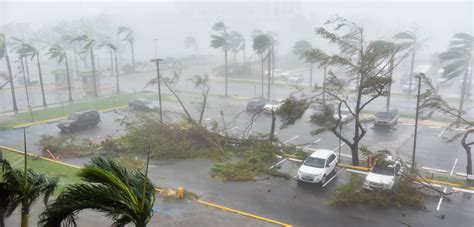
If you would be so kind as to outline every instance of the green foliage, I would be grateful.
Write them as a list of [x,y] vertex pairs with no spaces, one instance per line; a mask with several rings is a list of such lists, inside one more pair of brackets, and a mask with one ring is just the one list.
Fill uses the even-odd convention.
[[360,204],[375,207],[390,207],[421,206],[423,203],[426,196],[421,189],[418,189],[409,178],[402,177],[398,183],[394,187],[392,191],[371,191],[363,189],[364,178],[358,175],[352,174],[349,183],[338,187],[334,196],[328,203],[330,206],[345,207]]
[[297,99],[293,97],[289,97],[291,98],[286,99],[282,106],[278,109],[277,114],[282,117],[281,118],[281,122],[282,122],[281,128],[284,128],[289,126],[290,125],[295,123],[295,121],[302,117],[305,112],[309,107],[310,106],[310,102],[308,100],[304,99]]
[[266,51],[271,47],[271,40],[269,36],[265,34],[260,34],[253,39],[253,49],[255,52],[256,53],[260,55],[264,53]]
[[305,40],[301,40],[296,42],[295,43],[293,47],[293,54],[297,55],[300,59],[306,58],[305,57],[307,52],[311,50],[312,48],[312,44]]

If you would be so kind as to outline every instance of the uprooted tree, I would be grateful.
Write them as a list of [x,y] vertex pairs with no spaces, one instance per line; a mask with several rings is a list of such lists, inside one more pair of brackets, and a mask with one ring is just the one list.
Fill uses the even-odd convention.
[[[359,143],[365,135],[366,131],[361,114],[367,105],[379,97],[386,95],[387,88],[392,82],[389,70],[394,69],[407,54],[400,55],[402,48],[393,43],[381,40],[369,40],[365,37],[364,28],[352,22],[340,17],[326,21],[325,27],[316,28],[315,33],[319,36],[338,46],[340,50],[339,54],[330,55],[319,49],[310,50],[306,57],[308,61],[321,62],[330,67],[327,80],[322,83],[326,85],[323,90],[320,86],[315,86],[315,90],[309,94],[302,94],[298,97],[294,96],[287,99],[278,113],[282,118],[282,128],[292,124],[313,104],[322,105],[324,110],[311,118],[322,127],[312,132],[313,135],[326,131],[330,131],[350,147],[352,155],[352,165],[359,165]],[[355,122],[352,139],[340,133],[339,128],[343,123],[340,109],[347,109],[353,117]],[[323,93],[327,96],[328,101],[332,102],[333,106],[329,103],[321,103],[319,98]],[[338,75],[331,69],[340,69],[344,71],[344,75]],[[325,28],[332,27],[332,31]],[[391,68],[390,62],[394,62]],[[355,86],[350,85],[355,82]]]

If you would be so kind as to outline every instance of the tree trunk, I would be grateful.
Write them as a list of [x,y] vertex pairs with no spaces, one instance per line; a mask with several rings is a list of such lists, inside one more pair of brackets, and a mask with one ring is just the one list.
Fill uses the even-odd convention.
[[470,133],[469,131],[465,133],[461,141],[461,144],[464,149],[466,152],[466,162],[467,160],[466,172],[468,175],[472,175],[472,160],[471,149],[470,145],[467,144],[466,139]]
[[40,67],[39,53],[36,54],[37,60],[37,64],[39,76],[40,83],[40,87],[42,95],[43,108],[44,107],[48,106],[47,105],[45,96],[43,80],[41,66]]
[[0,214],[1,215],[0,218],[0,227],[6,227],[5,224],[4,219],[6,218],[2,217],[4,216]]
[[309,63],[310,68],[309,72],[310,70],[310,76],[309,87],[312,88],[313,82],[313,63]]
[[31,82],[30,74],[29,72],[28,57],[26,57],[24,58],[26,71],[27,81],[30,82]]
[[114,50],[115,61],[115,65],[116,81],[116,92],[117,94],[120,93],[120,89],[119,76],[118,64],[118,60],[116,50]]
[[13,111],[16,112],[18,111],[18,108],[16,100],[15,90],[13,76],[11,68],[10,60],[9,57],[8,52],[5,48],[5,54],[8,71],[9,74],[10,86],[12,98]]
[[467,87],[468,73],[468,69],[466,69],[464,73],[462,86],[461,90],[461,94],[459,106],[458,111],[458,117],[456,121],[456,124],[459,124],[461,115],[462,115],[463,111],[463,107],[466,94]]
[[269,138],[269,139],[271,143],[274,139],[275,127],[276,119],[275,112],[272,108],[272,117],[271,126],[271,130]]
[[202,123],[202,122],[205,110],[207,103],[207,99],[209,91],[209,89],[206,90],[206,91],[202,93],[203,97],[203,102],[200,114],[199,120],[199,124],[201,127]]
[[469,79],[467,91],[467,96],[468,98],[471,97],[471,91],[473,78],[472,77],[472,70],[473,69],[469,70],[470,69],[470,67],[468,64],[468,70],[469,72],[470,71],[469,75]]
[[132,61],[132,67],[134,73],[135,71],[135,65],[134,50],[134,41],[131,42],[131,47]]
[[224,50],[225,58],[225,63],[224,67],[225,66],[224,70],[225,80],[225,97],[228,97],[228,51],[226,50]]
[[110,48],[109,52],[110,64],[110,68],[111,76],[115,75],[114,74],[114,62],[112,50]]
[[323,103],[325,106],[326,102],[326,87],[327,71],[327,64],[325,64],[324,67],[323,81],[322,86],[323,84]]
[[74,56],[75,70],[76,74],[76,78],[79,79],[80,79],[80,76],[79,72],[78,67],[77,55],[76,44],[74,44],[73,48]]
[[271,49],[271,55],[272,65],[271,69],[272,67],[271,74],[272,84],[274,84],[274,80],[275,76],[274,78],[275,64],[275,62],[276,58],[275,60],[274,44],[272,44]]
[[261,55],[261,71],[262,75],[261,82],[261,97],[263,100],[264,96],[264,63],[263,52]]
[[93,88],[93,93],[94,97],[98,97],[97,84],[96,77],[95,64],[94,57],[93,48],[91,45],[90,50],[91,60],[92,72]]
[[272,60],[271,55],[271,49],[269,49],[268,52],[268,75],[267,92],[267,100],[270,100],[270,96],[271,80],[271,58]]
[[413,49],[411,63],[410,69],[409,82],[409,94],[411,94],[411,90],[413,77],[415,61],[416,53],[416,37],[415,40],[413,42]]
[[27,107],[30,108],[31,106],[30,100],[29,100],[28,83],[26,74],[25,69],[25,65],[23,60],[25,59],[21,58],[20,58],[22,69],[23,74],[24,84],[26,95],[27,103]]
[[[28,227],[29,225],[29,213],[26,209],[25,211],[26,208],[22,207],[21,218],[21,227]],[[26,206],[26,204],[22,204],[22,206]]]
[[[386,93],[387,91],[386,107],[386,111],[390,111],[390,105],[391,93],[391,89],[392,83],[391,81],[387,88],[387,89]],[[393,79],[393,57],[390,61],[390,66],[389,64],[390,70],[390,71],[389,75],[391,80]]]
[[66,70],[67,80],[68,92],[69,98],[69,102],[73,102],[72,93],[70,77],[69,70],[69,68],[67,56],[65,53],[65,60]]

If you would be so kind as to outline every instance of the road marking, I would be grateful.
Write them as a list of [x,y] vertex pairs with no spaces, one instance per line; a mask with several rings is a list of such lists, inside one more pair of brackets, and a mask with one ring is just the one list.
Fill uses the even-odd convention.
[[450,173],[450,175],[453,175],[454,171],[455,168],[458,160],[456,157],[454,164]]
[[286,161],[288,159],[286,158],[285,158],[281,160],[277,163],[273,165],[268,169],[270,170],[274,168],[274,167],[279,165]]
[[461,188],[453,187],[452,190],[454,191],[458,191],[467,193],[474,194],[474,190],[470,190]]
[[283,142],[285,144],[286,144],[291,141],[299,137],[298,135],[295,136]]
[[341,170],[337,171],[335,175],[331,178],[324,184],[321,186],[324,187],[334,179],[335,179],[336,176],[343,171],[343,169],[339,169]]
[[440,139],[444,133],[445,132],[447,128],[444,128],[440,133],[438,136]]
[[332,150],[335,151],[340,148],[342,148],[345,144],[343,141],[339,147],[339,145],[335,148]]
[[443,173],[447,173],[447,170],[438,169],[434,168],[427,167],[423,167],[421,168],[429,171],[434,171]]
[[467,177],[467,174],[465,173],[460,172],[456,172],[456,175],[464,177]]
[[309,149],[309,147],[318,143],[323,139],[320,138],[316,140],[310,144],[309,144],[304,147],[303,146],[303,150]]
[[[441,210],[440,209],[441,204],[443,201],[444,197],[441,197],[438,203],[437,207],[437,211]],[[443,193],[446,193],[447,187],[444,187]]]
[[316,140],[312,143],[315,144],[319,143],[319,142],[323,139],[320,138]]

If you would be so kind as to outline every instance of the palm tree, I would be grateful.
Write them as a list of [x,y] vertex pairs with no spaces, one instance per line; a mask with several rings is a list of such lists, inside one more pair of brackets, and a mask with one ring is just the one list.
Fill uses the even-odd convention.
[[19,204],[21,200],[19,199],[15,189],[14,189],[7,183],[2,181],[1,183],[0,181],[0,227],[5,227],[4,219],[10,216],[14,211]]
[[470,71],[472,72],[471,66],[473,63],[472,55],[473,47],[473,43],[474,39],[472,35],[464,33],[457,33],[453,35],[453,39],[450,43],[450,46],[448,50],[440,54],[439,57],[441,63],[444,71],[442,76],[446,78],[450,79],[463,76],[463,81],[461,89],[461,94],[459,106],[458,111],[458,121],[463,111],[464,102],[468,85],[468,78]]
[[51,203],[41,215],[39,225],[47,227],[54,227],[63,225],[72,226],[76,226],[75,219],[78,212],[86,209],[90,209],[104,213],[114,221],[114,226],[124,226],[129,223],[133,222],[137,227],[144,227],[148,223],[152,216],[155,197],[153,185],[146,175],[137,170],[129,170],[119,165],[116,161],[106,158],[100,157],[92,158],[92,163],[80,170],[79,175],[85,183],[80,183],[68,186],[58,197],[55,201]]
[[[27,42],[23,39],[18,37],[13,36],[12,38],[11,36],[11,40],[8,44],[12,47],[11,51],[17,52],[17,50],[23,47],[26,43]],[[21,61],[23,74],[26,76],[26,79],[28,83],[32,81],[31,80],[29,70],[28,59],[26,58],[20,57]]]
[[122,40],[125,41],[126,41],[130,44],[132,57],[132,68],[134,73],[135,71],[135,67],[134,48],[134,39],[132,30],[130,28],[123,26],[119,26],[121,27],[118,27],[117,35],[125,34]]
[[313,75],[313,65],[314,61],[307,61],[310,60],[311,59],[305,58],[306,51],[307,52],[312,49],[312,45],[307,41],[305,40],[301,40],[294,43],[293,52],[296,55],[298,55],[300,60],[302,59],[306,59],[306,63],[307,62],[309,63],[310,71],[310,84],[309,82],[310,87],[312,87]]
[[73,102],[71,84],[69,70],[69,68],[67,54],[63,47],[59,45],[54,45],[48,50],[50,51],[46,54],[50,55],[50,59],[54,59],[57,60],[58,65],[59,63],[60,65],[64,59],[66,70],[67,82],[69,98],[69,102]]
[[76,78],[80,79],[79,78],[80,76],[78,68],[77,54],[77,50],[76,46],[78,42],[77,39],[75,42],[71,42],[76,36],[67,35],[63,35],[63,40],[68,41],[72,46],[72,48],[74,56],[74,63],[76,75]]
[[0,33],[0,61],[4,56],[5,58],[8,70],[9,76],[9,80],[12,98],[13,110],[15,112],[19,111],[18,110],[16,99],[14,83],[12,69],[11,70],[11,65],[7,49],[5,34]]
[[34,47],[30,44],[26,43],[23,43],[21,47],[15,51],[21,56],[26,57],[30,56],[32,61],[35,57],[37,61],[37,65],[39,76],[40,85],[42,96],[42,103],[45,108],[47,105],[45,96],[43,80],[42,73],[39,56],[39,51]]
[[78,42],[84,42],[88,43],[83,47],[83,52],[82,50],[81,54],[85,54],[88,50],[89,51],[91,59],[92,72],[93,88],[93,93],[94,97],[98,97],[97,84],[95,66],[95,60],[93,49],[94,51],[94,46],[95,40],[91,39],[86,35],[82,35],[74,38],[70,41],[71,43]]
[[304,56],[307,62],[316,63],[318,63],[318,68],[323,69],[323,81],[322,85],[323,87],[322,100],[324,106],[326,103],[326,92],[327,68],[330,63],[330,56],[329,56],[323,51],[319,49],[312,49],[308,51],[306,51]]
[[229,33],[232,41],[232,45],[231,50],[234,54],[234,64],[236,64],[236,56],[239,51],[243,51],[244,53],[244,65],[245,63],[245,39],[243,35],[238,32],[234,31],[233,31]]
[[217,49],[221,48],[224,53],[225,64],[224,65],[225,87],[225,95],[227,98],[228,94],[228,52],[231,47],[231,42],[229,34],[227,32],[227,28],[223,22],[218,22],[211,28],[215,31],[221,31],[221,35],[211,35],[211,47]]
[[[264,60],[267,59],[268,61],[268,99],[270,99],[270,92],[271,70],[271,49],[272,43],[271,39],[268,35],[264,34],[261,34],[256,36],[253,40],[253,48],[255,53],[260,55],[261,57],[262,71],[262,96],[263,98],[264,70]],[[266,57],[263,56],[265,52],[267,52]]]
[[12,195],[15,199],[13,203],[11,203],[7,210],[7,214],[13,209],[21,203],[21,227],[27,227],[29,224],[29,215],[32,204],[42,195],[45,205],[56,188],[58,182],[58,178],[48,178],[44,175],[38,173],[31,169],[25,168],[25,170],[14,169],[6,160],[2,160],[3,174],[3,181],[5,189],[15,190],[16,195]]
[[405,31],[407,32],[401,32],[394,35],[393,38],[397,41],[400,41],[395,44],[403,49],[410,48],[411,54],[411,62],[410,69],[409,82],[410,90],[409,88],[409,93],[411,93],[411,91],[413,76],[414,71],[415,61],[417,46],[417,36],[415,32],[409,31]]
[[187,36],[184,41],[185,49],[194,48],[194,50],[197,57],[198,54],[198,46],[197,42],[195,38],[191,36]]
[[116,78],[116,93],[120,93],[119,80],[118,66],[117,53],[118,47],[109,42],[105,42],[98,46],[100,48],[104,47],[104,46],[109,48],[110,51],[113,51],[115,60],[115,64]]

